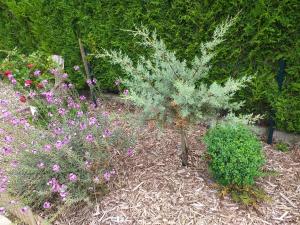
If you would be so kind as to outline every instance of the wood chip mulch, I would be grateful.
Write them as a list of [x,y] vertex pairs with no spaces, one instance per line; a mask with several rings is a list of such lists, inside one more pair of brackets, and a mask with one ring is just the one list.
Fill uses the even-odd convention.
[[[180,138],[178,134],[171,129],[161,130],[150,125],[139,128],[137,145],[135,147],[135,154],[131,157],[119,157],[116,165],[117,177],[111,186],[111,192],[95,205],[83,207],[76,207],[61,217],[57,224],[100,225],[112,224],[133,225],[172,225],[231,224],[237,225],[260,224],[300,224],[300,148],[296,147],[287,153],[279,152],[269,145],[264,144],[264,151],[267,159],[266,170],[275,171],[275,175],[260,178],[257,182],[258,186],[264,189],[269,196],[271,200],[267,202],[259,204],[256,208],[244,206],[234,202],[229,197],[221,198],[216,185],[207,171],[207,164],[204,158],[205,147],[201,141],[206,129],[202,126],[198,126],[189,132],[190,150],[189,167],[182,167],[179,155]],[[122,111],[116,110],[119,106],[112,104],[108,106],[121,115]]]

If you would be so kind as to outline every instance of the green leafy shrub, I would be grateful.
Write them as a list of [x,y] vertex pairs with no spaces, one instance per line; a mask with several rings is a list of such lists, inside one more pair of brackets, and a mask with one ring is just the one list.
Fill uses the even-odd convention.
[[262,145],[256,136],[244,125],[225,123],[227,124],[219,124],[209,130],[204,139],[207,146],[207,151],[210,157],[209,167],[216,181],[222,185],[227,186],[237,186],[241,187],[253,185],[255,178],[261,176],[262,174],[261,168],[265,162],[262,150]]

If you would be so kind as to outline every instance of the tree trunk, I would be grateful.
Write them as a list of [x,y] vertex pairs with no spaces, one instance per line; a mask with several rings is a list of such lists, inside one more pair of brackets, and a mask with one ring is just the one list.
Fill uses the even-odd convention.
[[180,129],[181,141],[181,154],[182,166],[188,166],[188,144],[186,134],[184,128],[182,128]]

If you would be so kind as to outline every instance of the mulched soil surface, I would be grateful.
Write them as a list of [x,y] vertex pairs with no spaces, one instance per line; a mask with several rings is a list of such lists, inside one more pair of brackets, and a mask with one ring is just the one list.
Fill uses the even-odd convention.
[[[207,163],[204,156],[205,148],[200,138],[205,134],[206,128],[200,125],[191,129],[188,136],[190,143],[190,150],[189,167],[182,167],[179,156],[180,136],[171,129],[160,130],[152,124],[148,124],[139,128],[135,153],[132,157],[128,157],[123,154],[115,154],[117,176],[111,185],[111,192],[102,199],[95,205],[83,207],[75,207],[61,217],[57,224],[79,224],[94,225],[99,224],[148,225],[165,225],[169,224],[184,225],[217,224],[234,224],[238,225],[249,224],[300,224],[300,148],[295,146],[289,153],[283,153],[276,150],[270,145],[264,144],[264,151],[267,159],[266,170],[271,171],[276,171],[275,175],[261,178],[257,181],[257,185],[265,190],[271,200],[260,204],[256,207],[246,207],[233,201],[230,197],[221,198],[216,184],[212,181],[207,169]],[[129,106],[125,106],[127,110],[123,110],[124,106],[112,101],[104,104],[100,110],[115,111],[121,119],[128,113]],[[138,118],[140,113],[132,111],[133,118]]]

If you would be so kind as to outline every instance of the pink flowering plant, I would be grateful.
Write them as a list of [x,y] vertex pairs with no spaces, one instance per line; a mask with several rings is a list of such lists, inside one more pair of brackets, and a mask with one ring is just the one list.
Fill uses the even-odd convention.
[[[80,201],[88,201],[107,192],[109,182],[114,179],[117,172],[114,168],[113,155],[121,151],[125,152],[134,145],[132,135],[124,130],[120,124],[114,122],[116,116],[104,111],[94,109],[94,105],[90,104],[86,97],[80,95],[68,87],[64,95],[56,94],[47,94],[45,99],[39,103],[43,105],[44,112],[50,114],[46,129],[37,128],[24,118],[20,119],[7,111],[1,112],[7,114],[0,122],[0,143],[4,143],[0,148],[1,152],[0,163],[6,166],[0,172],[0,190],[9,192],[21,198],[25,204],[36,209],[55,210],[62,205],[68,205]],[[98,100],[98,105],[101,109],[101,101]],[[49,106],[53,107],[51,111],[47,111]]]

